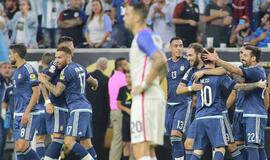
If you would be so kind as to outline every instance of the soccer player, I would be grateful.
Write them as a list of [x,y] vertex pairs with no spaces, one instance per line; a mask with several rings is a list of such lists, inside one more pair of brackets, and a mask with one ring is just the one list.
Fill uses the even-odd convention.
[[177,95],[176,90],[179,83],[182,79],[185,73],[189,68],[189,63],[187,59],[183,57],[182,49],[183,45],[182,41],[179,37],[175,37],[170,40],[170,45],[171,57],[167,61],[168,66],[167,79],[167,91],[168,95],[167,100],[167,107],[165,119],[166,135],[170,136],[172,147],[172,155],[173,159],[177,159],[184,158],[184,148],[182,140],[183,135],[189,125],[192,112],[191,107],[191,98],[186,95]]
[[[244,135],[245,135],[246,144],[248,155],[248,159],[251,160],[266,159],[266,156],[264,146],[264,130],[266,126],[267,116],[266,109],[264,103],[264,94],[265,90],[259,88],[254,90],[245,92],[245,96],[243,104],[243,123],[245,131]],[[264,69],[258,64],[260,60],[261,51],[258,47],[250,46],[245,46],[243,52],[243,56],[240,57],[242,64],[247,67],[241,68],[234,66],[227,62],[220,59],[217,54],[210,54],[204,55],[207,59],[216,63],[224,68],[230,72],[237,74],[245,78],[245,82],[250,83],[255,82],[259,80],[266,80],[266,75]]]
[[[64,143],[64,136],[66,129],[68,112],[65,95],[63,94],[59,96],[56,96],[52,94],[49,95],[46,89],[43,85],[40,85],[43,97],[45,102],[44,104],[46,107],[46,111],[45,115],[47,118],[46,124],[47,132],[52,135],[52,142],[48,147],[45,153],[45,159],[56,159],[60,156],[63,143]],[[54,59],[47,68],[42,71],[42,73],[46,74],[49,80],[52,84],[56,85],[59,79],[62,68],[57,67],[57,63]],[[58,43],[58,47],[64,46],[68,47],[72,51],[72,55],[74,54],[74,50],[73,39],[69,37],[64,36],[60,38]]]
[[10,47],[10,58],[11,64],[16,66],[18,68],[14,72],[12,79],[14,87],[15,108],[13,129],[15,144],[16,155],[18,160],[30,160],[28,159],[36,160],[40,159],[38,155],[31,147],[29,142],[32,140],[36,127],[37,123],[36,122],[38,113],[34,111],[40,94],[40,90],[38,85],[39,83],[37,77],[37,72],[30,64],[26,63],[25,58],[27,51],[26,47],[22,44],[16,44],[11,46]]
[[118,107],[122,110],[123,115],[122,120],[122,131],[123,149],[123,156],[122,160],[128,160],[130,155],[130,148],[131,150],[130,143],[131,139],[130,134],[130,110],[132,102],[131,89],[131,80],[130,73],[131,72],[127,71],[125,73],[127,84],[127,85],[120,88],[117,98],[117,103]]
[[[36,131],[37,129],[36,140],[36,151],[41,159],[44,159],[45,155],[45,147],[44,140],[45,142],[45,137],[48,133],[46,124],[48,121],[46,121],[45,114],[45,112],[44,99],[42,94],[39,99],[39,101],[37,107],[39,113],[38,120],[37,120],[39,125],[37,126]],[[46,69],[47,69],[50,63],[53,59],[53,55],[49,53],[46,53],[42,55],[41,62],[42,68],[41,72]],[[47,120],[49,120],[49,118],[47,118]],[[63,118],[62,116],[61,118]]]
[[146,24],[147,10],[143,4],[140,3],[127,6],[124,18],[125,26],[130,30],[131,30],[135,37],[133,40],[130,52],[131,73],[132,85],[132,90],[133,97],[131,111],[131,141],[133,148],[135,158],[139,160],[149,160],[156,159],[154,149],[156,145],[162,145],[163,143],[164,126],[165,114],[165,99],[164,94],[160,85],[161,82],[165,77],[167,73],[167,67],[166,58],[161,50],[162,46],[162,42],[161,38],[148,29]]
[[[97,89],[98,82],[87,73],[85,68],[78,64],[72,62],[72,55],[71,50],[67,47],[59,47],[56,52],[55,59],[58,68],[64,68],[61,72],[59,80],[56,85],[51,84],[44,75],[40,75],[40,80],[50,92],[56,96],[60,96],[63,92],[66,98],[67,104],[70,114],[68,118],[67,127],[65,136],[64,141],[67,151],[75,154],[78,159],[96,159],[96,155],[90,139],[92,137],[91,118],[91,105],[87,100],[85,96],[85,81],[89,82],[92,86],[93,90]],[[77,137],[80,141],[80,143],[76,142]]]

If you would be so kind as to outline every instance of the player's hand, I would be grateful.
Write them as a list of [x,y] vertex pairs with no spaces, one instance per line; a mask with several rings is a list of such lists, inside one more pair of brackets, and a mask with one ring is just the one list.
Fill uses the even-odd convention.
[[191,26],[195,26],[193,27],[197,26],[197,22],[193,20],[189,20],[189,25]]
[[132,90],[132,92],[131,90],[132,95],[137,95],[145,91],[144,90],[142,87],[143,86],[137,85],[139,86],[135,86]]
[[191,87],[192,89],[192,91],[200,91],[203,87],[203,85],[201,84],[193,83]]
[[21,124],[26,125],[28,123],[29,119],[29,113],[28,112],[24,112],[24,113],[21,119]]
[[38,76],[38,80],[42,83],[46,83],[44,82],[48,81],[48,76],[42,73],[39,73]]
[[54,112],[54,107],[52,103],[48,103],[46,106],[46,112],[49,114],[53,114]]
[[206,58],[204,59],[214,62],[218,61],[219,58],[216,52],[212,53],[211,53],[205,49],[204,49],[207,53],[208,54],[204,54],[203,53],[202,58]]
[[194,81],[199,81],[197,80],[204,76],[204,70],[200,70],[202,71],[198,71],[193,74]]
[[267,87],[267,83],[266,85],[267,81],[266,80],[262,81],[264,80],[261,80],[257,82],[257,86],[260,88],[264,88],[263,89]]

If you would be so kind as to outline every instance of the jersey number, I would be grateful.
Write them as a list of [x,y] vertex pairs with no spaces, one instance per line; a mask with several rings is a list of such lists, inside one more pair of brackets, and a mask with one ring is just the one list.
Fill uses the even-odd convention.
[[212,91],[210,87],[211,86],[206,86],[202,89],[201,90],[201,100],[202,104],[200,105],[204,106],[208,106],[207,107],[211,106],[212,102]]
[[80,73],[79,76],[81,89],[81,93],[84,93],[85,91],[85,73]]
[[172,79],[174,79],[178,76],[175,75],[177,75],[177,71],[172,71],[171,73]]

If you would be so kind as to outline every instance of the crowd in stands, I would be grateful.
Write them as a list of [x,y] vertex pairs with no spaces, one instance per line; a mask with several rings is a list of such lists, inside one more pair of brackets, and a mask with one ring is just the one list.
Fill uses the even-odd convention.
[[[76,48],[130,48],[133,35],[125,27],[123,22],[125,7],[128,3],[140,3],[140,0],[5,0],[0,0],[0,29],[7,44],[19,43],[23,43],[29,48],[55,48],[57,41],[60,36],[69,36],[73,38]],[[154,32],[162,37],[165,46],[167,46],[170,39],[175,36],[179,36],[183,41],[185,47],[194,42],[211,45],[215,47],[235,47],[240,46],[245,42],[249,42],[254,45],[261,47],[270,47],[270,0],[141,0],[145,4],[149,10],[147,17],[147,23]],[[213,43],[208,42],[209,38]]]

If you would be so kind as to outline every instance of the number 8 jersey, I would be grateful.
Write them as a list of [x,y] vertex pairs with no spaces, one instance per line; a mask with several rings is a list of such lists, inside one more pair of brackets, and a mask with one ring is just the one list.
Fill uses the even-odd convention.
[[202,117],[209,118],[216,116],[222,115],[222,111],[224,111],[224,106],[226,106],[226,100],[235,85],[237,83],[228,76],[224,75],[222,76],[206,76],[202,77],[199,81],[199,83],[203,84],[203,88],[199,91],[197,93],[197,102],[196,106],[197,108],[195,117],[198,118]]
[[78,64],[74,63],[70,63],[63,69],[60,75],[59,81],[64,84],[66,88],[65,88],[64,92],[69,110],[82,109],[91,109],[91,105],[90,104],[86,98],[85,93],[85,85],[86,79],[88,79],[90,75],[90,74],[87,73],[86,69],[82,66]]

